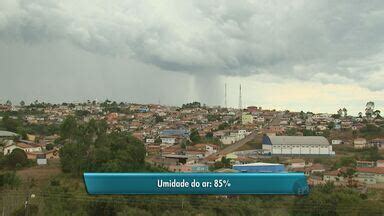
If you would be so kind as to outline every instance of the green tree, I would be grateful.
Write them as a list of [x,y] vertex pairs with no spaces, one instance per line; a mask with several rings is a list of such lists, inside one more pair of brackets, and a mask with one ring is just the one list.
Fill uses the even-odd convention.
[[107,135],[104,121],[90,121],[89,123],[83,124],[76,123],[77,127],[77,131],[73,137],[68,141],[64,145],[60,150],[60,158],[63,172],[71,173],[75,176],[81,176],[83,172],[87,171],[104,172],[124,172],[145,170],[145,151],[144,144],[139,140],[135,138],[130,134],[125,132],[113,132]]
[[218,126],[219,131],[220,130],[224,130],[227,129],[230,125],[226,122],[223,123]]
[[22,126],[22,125],[19,119],[15,119],[10,117],[9,115],[5,115],[2,120],[2,124],[5,130],[13,132],[18,132]]
[[48,150],[48,151],[53,149],[54,148],[53,144],[47,144],[46,146],[46,150]]
[[190,134],[190,140],[191,140],[193,144],[199,143],[201,140],[201,138],[197,129],[193,129]]
[[206,139],[213,139],[213,132],[207,132],[205,136]]
[[20,167],[24,167],[24,166],[28,165],[28,159],[26,154],[23,150],[16,148],[8,155],[7,154],[6,162],[7,160],[7,165],[12,168]]
[[163,122],[164,121],[163,117],[159,116],[160,115],[156,115],[155,118],[155,123]]
[[78,130],[77,122],[75,117],[71,116],[68,116],[63,122],[60,127],[60,137],[63,139],[70,139],[75,137]]
[[158,137],[155,139],[155,143],[158,144],[162,143],[162,141],[160,137]]

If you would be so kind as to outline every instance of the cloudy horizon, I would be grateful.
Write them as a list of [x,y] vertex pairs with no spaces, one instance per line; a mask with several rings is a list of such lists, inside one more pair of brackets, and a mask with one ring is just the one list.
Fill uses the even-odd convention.
[[224,105],[224,83],[228,86],[228,106],[238,107],[239,83],[243,89],[242,96],[243,106],[255,105],[273,109],[335,113],[340,108],[346,107],[352,115],[364,110],[366,101],[374,101],[378,110],[383,110],[384,100],[384,1],[312,1],[296,0],[287,2],[262,0],[258,1],[122,1],[105,1],[69,0],[65,1],[43,0],[2,0],[0,6],[0,103],[9,99],[14,102],[39,100],[50,102],[98,100],[110,99],[118,101],[180,105],[187,102],[200,101],[209,105]]

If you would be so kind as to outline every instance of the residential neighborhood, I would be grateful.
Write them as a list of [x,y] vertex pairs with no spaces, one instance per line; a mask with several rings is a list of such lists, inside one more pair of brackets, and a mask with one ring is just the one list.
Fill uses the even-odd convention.
[[[36,166],[43,166],[60,158],[60,149],[63,145],[59,136],[61,127],[66,118],[72,116],[81,122],[88,123],[94,120],[105,122],[107,133],[115,131],[127,132],[144,144],[146,153],[145,161],[153,166],[165,169],[171,172],[208,172],[223,169],[239,170],[239,166],[254,167],[272,162],[284,167],[278,172],[304,172],[308,177],[309,183],[313,185],[331,181],[337,184],[346,184],[351,179],[360,184],[383,186],[384,120],[378,111],[367,110],[366,115],[351,116],[339,111],[335,114],[270,110],[252,106],[243,109],[216,107],[209,107],[196,102],[184,104],[180,107],[155,104],[147,104],[119,103],[106,100],[105,102],[89,101],[82,103],[73,103],[51,104],[37,101],[28,105],[14,105],[10,102],[0,105],[1,112],[0,150],[4,156],[11,154],[13,150],[20,149],[26,153],[28,159],[35,161]],[[345,173],[347,169],[352,170],[347,178]],[[368,161],[366,165],[362,165],[362,161]]]

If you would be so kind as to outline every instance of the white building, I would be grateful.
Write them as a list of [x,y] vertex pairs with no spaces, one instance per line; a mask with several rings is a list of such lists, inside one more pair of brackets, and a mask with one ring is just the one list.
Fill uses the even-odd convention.
[[319,136],[263,136],[263,150],[265,154],[280,155],[335,155],[335,153],[332,149],[332,145],[330,145],[328,141],[325,137]]
[[29,144],[18,142],[13,142],[8,145],[4,147],[3,151],[4,155],[8,155],[9,154],[15,149],[20,149],[26,152],[27,153],[31,153],[42,152],[42,150],[43,150],[41,146],[33,144]]
[[165,144],[175,144],[176,142],[176,138],[161,138],[162,143]]
[[250,133],[245,130],[240,130],[237,132],[232,132],[228,135],[227,136],[223,136],[220,140],[224,145],[229,145],[234,143],[244,138],[246,138],[244,137]]
[[354,148],[357,149],[361,149],[367,147],[367,142],[365,138],[357,138],[355,139],[353,145],[354,143]]
[[332,143],[332,145],[338,145],[343,143],[343,141],[339,139],[336,139],[331,141]]

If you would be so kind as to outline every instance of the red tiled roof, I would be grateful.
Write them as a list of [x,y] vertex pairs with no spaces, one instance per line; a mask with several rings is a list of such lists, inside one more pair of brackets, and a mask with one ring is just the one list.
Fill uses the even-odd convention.
[[360,167],[356,168],[357,173],[358,172],[369,173],[381,174],[384,174],[384,168],[380,167],[375,167],[371,168],[369,167],[365,167],[361,168]]

